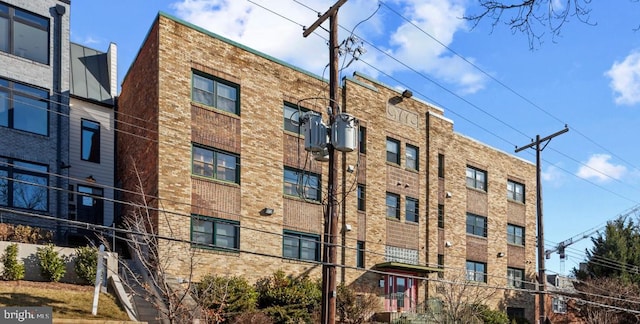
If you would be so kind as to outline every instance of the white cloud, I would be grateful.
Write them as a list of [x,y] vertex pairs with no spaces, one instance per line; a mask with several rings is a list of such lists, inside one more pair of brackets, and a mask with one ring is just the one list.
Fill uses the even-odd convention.
[[633,51],[621,62],[615,61],[611,68],[604,74],[611,78],[610,86],[614,92],[615,99],[615,103],[621,105],[632,105],[640,103],[640,51]]
[[559,168],[554,165],[551,165],[541,172],[541,178],[542,180],[551,184],[556,184],[557,186],[560,182],[561,183],[564,178],[564,176],[563,172]]
[[[458,57],[454,56],[438,43],[388,9],[386,5],[391,6],[419,27],[447,46],[452,44],[456,32],[466,30],[465,21],[461,18],[464,14],[463,0],[396,0],[381,6],[373,17],[358,26],[355,33],[390,55],[384,54],[365,43],[366,54],[361,57],[362,62],[357,61],[349,68],[376,77],[380,74],[373,66],[388,74],[409,70],[389,57],[396,58],[415,70],[441,82],[445,82],[463,93],[472,93],[484,88],[485,77]],[[310,26],[317,18],[317,13],[295,2],[288,0],[258,0],[248,1],[226,0],[181,0],[172,4],[177,16],[205,29],[282,60],[288,63],[321,75],[328,63],[327,32],[321,28],[316,29],[316,34],[303,39],[301,25]],[[377,10],[378,2],[369,0],[353,0],[340,7],[339,24],[350,30]],[[303,0],[306,6],[324,14],[336,0]],[[339,41],[346,38],[349,32],[340,29]],[[322,25],[327,28],[328,22]],[[328,70],[324,76],[328,78]]]
[[611,156],[606,154],[593,154],[584,165],[580,167],[576,175],[579,177],[586,179],[593,179],[600,182],[605,182],[607,181],[621,179],[621,177],[627,173],[627,168],[622,165],[616,165],[610,162]]

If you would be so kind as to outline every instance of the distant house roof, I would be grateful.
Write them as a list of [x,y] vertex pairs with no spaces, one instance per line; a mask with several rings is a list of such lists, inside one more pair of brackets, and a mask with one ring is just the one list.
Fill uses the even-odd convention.
[[114,96],[110,91],[111,87],[110,83],[108,54],[74,43],[70,43],[70,60],[71,64],[70,87],[71,95],[97,102],[112,105],[114,104]]

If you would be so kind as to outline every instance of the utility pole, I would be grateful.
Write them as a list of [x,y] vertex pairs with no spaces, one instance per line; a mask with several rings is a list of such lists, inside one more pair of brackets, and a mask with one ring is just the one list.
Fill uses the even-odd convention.
[[[324,236],[322,274],[322,299],[321,324],[331,324],[335,323],[336,313],[336,300],[337,294],[336,287],[337,275],[336,271],[337,257],[338,226],[337,201],[337,174],[338,169],[336,164],[337,154],[332,144],[333,142],[331,138],[328,145],[329,160],[328,170],[329,168],[328,191],[328,205],[326,210],[324,226]],[[303,37],[307,37],[328,18],[330,22],[329,53],[329,61],[330,78],[329,82],[330,92],[330,103],[331,111],[329,115],[329,125],[333,125],[339,109],[338,100],[338,71],[339,59],[338,28],[338,9],[348,0],[338,0],[332,7],[315,21],[311,26],[303,31]]]
[[[516,147],[515,154],[525,149],[530,148],[535,146],[536,154],[536,189],[537,211],[537,245],[538,267],[539,287],[538,291],[539,313],[539,324],[544,324],[546,316],[545,313],[545,291],[546,285],[545,262],[544,234],[543,227],[543,216],[541,174],[541,152],[547,146],[551,139],[564,133],[568,132],[569,128],[565,125],[564,129],[541,139],[538,134],[535,141],[525,146],[518,148]],[[543,147],[541,149],[541,143],[545,143]]]

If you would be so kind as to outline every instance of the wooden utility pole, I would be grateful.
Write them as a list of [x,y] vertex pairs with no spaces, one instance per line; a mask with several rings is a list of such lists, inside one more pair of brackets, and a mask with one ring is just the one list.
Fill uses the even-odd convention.
[[[537,212],[537,245],[539,289],[538,288],[539,316],[539,323],[544,324],[546,316],[545,313],[545,291],[546,285],[545,262],[544,234],[543,227],[543,215],[541,175],[541,152],[546,146],[551,139],[564,133],[568,132],[569,128],[565,125],[564,129],[541,139],[538,134],[535,141],[525,146],[516,149],[515,152],[517,153],[525,149],[530,148],[535,146],[536,154],[536,190]],[[542,148],[540,144],[546,142]]]
[[[337,294],[336,287],[337,275],[336,271],[337,257],[338,225],[337,202],[337,154],[332,144],[334,139],[332,137],[328,147],[329,158],[328,165],[329,172],[328,187],[328,205],[326,211],[324,223],[324,235],[322,275],[322,300],[321,323],[326,324],[331,324],[335,323],[336,313],[336,300]],[[330,92],[330,103],[331,111],[329,115],[329,125],[333,125],[339,109],[338,100],[338,84],[339,46],[337,38],[338,36],[338,9],[348,0],[338,0],[330,9],[316,20],[310,27],[305,29],[302,37],[306,37],[310,34],[328,18],[330,22],[329,51],[329,62],[330,78],[329,82]]]

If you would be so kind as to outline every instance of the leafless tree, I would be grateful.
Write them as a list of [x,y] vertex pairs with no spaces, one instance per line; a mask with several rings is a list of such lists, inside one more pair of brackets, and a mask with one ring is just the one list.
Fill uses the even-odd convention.
[[592,0],[525,0],[511,1],[477,0],[480,7],[479,12],[465,16],[464,18],[472,22],[475,28],[482,20],[489,20],[493,29],[501,22],[509,26],[514,33],[519,32],[526,34],[529,40],[529,44],[531,48],[542,43],[542,39],[546,31],[550,32],[552,39],[560,35],[562,27],[572,17],[584,23],[591,25],[596,25],[590,19],[591,10],[590,5]]
[[[193,272],[197,262],[193,249],[188,255],[184,255],[184,250],[177,250],[180,246],[188,243],[175,238],[159,235],[154,217],[166,217],[165,212],[154,208],[147,203],[151,199],[144,192],[141,179],[135,165],[132,166],[138,183],[138,200],[129,205],[129,210],[123,220],[124,231],[128,233],[126,238],[132,258],[132,262],[120,262],[123,276],[122,281],[132,293],[151,303],[158,312],[161,321],[171,323],[186,323],[193,322],[199,315],[200,308],[191,296]],[[187,258],[189,263],[187,277],[179,279],[174,278],[169,271],[170,264],[179,258]],[[103,242],[108,246],[108,240],[103,238]]]
[[579,316],[588,324],[627,323],[640,323],[640,314],[638,314],[640,299],[640,286],[623,280],[619,278],[596,278],[585,281],[576,282],[574,285],[577,291],[575,298],[575,303],[569,306],[574,308]]
[[484,305],[498,293],[497,289],[490,287],[483,283],[468,280],[466,271],[462,270],[452,274],[448,279],[441,279],[435,283],[436,290],[442,302],[440,311],[432,310],[432,315],[435,319],[437,323],[482,323],[479,305]]

